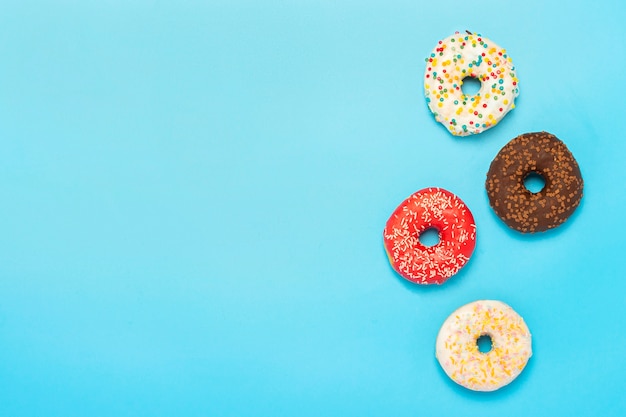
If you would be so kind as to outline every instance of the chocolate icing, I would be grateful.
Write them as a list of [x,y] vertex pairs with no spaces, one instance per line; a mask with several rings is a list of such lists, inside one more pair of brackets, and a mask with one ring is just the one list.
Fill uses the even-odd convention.
[[[523,134],[513,139],[502,148],[492,162],[487,174],[486,187],[490,204],[496,213],[509,227],[523,233],[539,232],[554,228],[566,221],[580,203],[582,197],[583,183],[579,167],[575,159],[564,143],[555,136],[546,132],[535,132]],[[531,173],[535,173],[543,177],[545,185],[541,191],[534,193],[525,188],[524,179]]]

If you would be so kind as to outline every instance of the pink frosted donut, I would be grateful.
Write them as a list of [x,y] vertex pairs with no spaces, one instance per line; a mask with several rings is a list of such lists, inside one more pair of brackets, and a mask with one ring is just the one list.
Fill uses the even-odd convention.
[[[383,235],[385,248],[390,262],[395,271],[409,281],[420,284],[441,284],[461,269],[468,261],[475,247],[476,228],[472,214],[462,200],[450,192],[440,188],[427,188],[416,192],[399,205],[388,220]],[[427,247],[420,242],[419,237],[425,230],[435,228],[439,235],[439,243],[433,246]]]
[[[532,354],[531,335],[523,319],[509,306],[503,302],[491,300],[479,300],[463,306],[450,315],[442,325],[436,340],[436,356],[445,373],[455,382],[473,391],[494,391],[512,382],[523,370]],[[479,350],[477,340],[482,336],[488,336],[493,344],[490,351],[484,353]]]

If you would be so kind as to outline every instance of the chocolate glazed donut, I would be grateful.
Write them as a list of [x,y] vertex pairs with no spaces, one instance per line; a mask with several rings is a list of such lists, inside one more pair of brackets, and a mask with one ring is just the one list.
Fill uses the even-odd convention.
[[[501,149],[493,161],[487,174],[486,187],[490,204],[498,216],[511,228],[523,233],[539,232],[554,228],[566,221],[580,203],[582,196],[583,182],[578,164],[564,143],[555,136],[546,132],[525,133],[513,139]],[[537,174],[545,180],[544,188],[535,193],[528,190],[523,181],[531,174]]]

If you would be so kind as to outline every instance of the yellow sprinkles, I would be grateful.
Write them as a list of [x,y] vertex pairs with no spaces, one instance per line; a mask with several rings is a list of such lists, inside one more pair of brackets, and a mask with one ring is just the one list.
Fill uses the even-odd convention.
[[[426,61],[426,68],[424,82],[425,95],[427,103],[436,120],[441,123],[455,136],[463,136],[479,133],[494,126],[511,110],[515,108],[514,100],[519,94],[518,81],[512,61],[505,50],[490,40],[476,33],[461,34],[457,33],[439,42]],[[482,83],[479,92],[473,96],[465,94],[462,89],[463,82],[467,77],[477,79]]]
[[[523,319],[509,306],[502,302],[493,300],[480,300],[468,304],[458,309],[447,318],[441,328],[436,341],[436,357],[447,375],[457,383],[469,389],[477,391],[494,391],[512,382],[523,370],[532,354],[531,335]],[[492,339],[492,349],[484,354],[479,349],[477,343],[478,338],[486,335]]]

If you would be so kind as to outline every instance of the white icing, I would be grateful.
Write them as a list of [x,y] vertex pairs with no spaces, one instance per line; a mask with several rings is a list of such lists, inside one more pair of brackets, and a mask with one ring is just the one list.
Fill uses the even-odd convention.
[[[478,34],[468,34],[456,33],[438,43],[426,60],[424,83],[425,95],[428,106],[437,121],[443,124],[453,135],[462,136],[479,133],[494,126],[511,110],[515,107],[514,102],[519,93],[518,82],[512,61],[505,50],[490,40]],[[463,80],[467,77],[472,77],[481,81],[481,87],[478,93],[472,96],[465,95],[462,90]]]
[[[450,315],[443,324],[437,337],[436,346],[436,357],[447,375],[460,385],[475,391],[494,391],[510,383],[521,373],[532,354],[531,335],[523,319],[509,306],[503,302],[492,300],[479,300],[463,306]],[[489,335],[492,340],[492,349],[486,353],[479,352],[476,340],[483,335]]]

